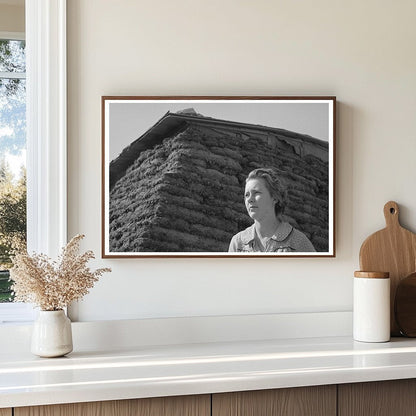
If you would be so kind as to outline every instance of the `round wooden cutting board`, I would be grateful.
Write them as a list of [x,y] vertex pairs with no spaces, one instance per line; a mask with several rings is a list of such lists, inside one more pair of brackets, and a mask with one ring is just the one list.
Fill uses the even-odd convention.
[[394,303],[397,286],[401,280],[416,270],[416,234],[402,227],[399,221],[399,208],[397,203],[393,201],[388,201],[384,207],[384,214],[386,222],[386,228],[376,232],[368,237],[362,244],[359,257],[360,267],[361,271],[381,271],[390,273],[391,289],[391,335],[396,336],[400,335],[400,331],[395,321],[394,312]]
[[400,281],[397,287],[394,306],[396,322],[402,334],[409,337],[416,337],[416,271]]

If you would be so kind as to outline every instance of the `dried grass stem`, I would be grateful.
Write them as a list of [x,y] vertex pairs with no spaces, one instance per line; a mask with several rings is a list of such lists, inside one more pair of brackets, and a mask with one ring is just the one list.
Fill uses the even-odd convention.
[[102,268],[92,271],[87,265],[88,261],[94,258],[93,251],[88,251],[82,254],[78,254],[80,242],[85,235],[76,235],[63,249],[58,261],[54,261],[44,254],[35,254],[29,255],[26,250],[19,251],[12,260],[13,266],[10,271],[10,277],[13,282],[12,288],[15,295],[14,301],[33,303],[43,310],[60,310],[67,306],[73,301],[78,300],[85,296],[103,273],[110,272],[111,268]]

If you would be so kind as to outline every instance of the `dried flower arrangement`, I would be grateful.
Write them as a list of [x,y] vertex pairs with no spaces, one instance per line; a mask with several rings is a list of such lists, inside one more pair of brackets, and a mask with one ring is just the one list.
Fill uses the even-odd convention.
[[88,251],[83,254],[78,254],[80,241],[85,235],[76,235],[63,249],[58,261],[54,261],[44,254],[37,254],[29,255],[25,249],[17,253],[12,260],[13,266],[10,271],[10,279],[14,282],[12,288],[15,295],[14,302],[27,302],[35,304],[42,310],[50,311],[63,309],[73,301],[80,299],[87,294],[94,284],[104,272],[111,272],[110,268],[103,268],[92,271],[87,267],[87,262],[94,257],[93,251]]

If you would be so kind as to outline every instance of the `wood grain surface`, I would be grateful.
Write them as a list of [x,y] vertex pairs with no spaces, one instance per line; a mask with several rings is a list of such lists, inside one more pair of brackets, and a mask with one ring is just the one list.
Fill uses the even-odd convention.
[[376,232],[368,237],[362,244],[359,257],[360,267],[361,271],[377,271],[390,273],[391,289],[391,320],[391,333],[394,337],[401,334],[394,318],[394,302],[396,290],[400,280],[404,278],[416,270],[416,260],[415,256],[416,248],[416,235],[410,231],[401,226],[399,220],[399,207],[397,203],[393,201],[388,201],[384,207],[384,214],[386,222],[386,228]]
[[336,385],[331,386],[318,386],[270,390],[240,392],[230,393],[214,394],[212,398],[212,415],[219,416],[302,416],[306,415],[323,416],[332,416],[336,415]]
[[155,398],[131,400],[124,400],[81,403],[27,407],[15,408],[14,416],[210,416],[210,395],[200,395],[198,396],[186,396]]
[[379,382],[359,383],[340,385],[338,387],[338,404],[339,402],[338,416],[412,416],[416,415],[416,380],[413,379],[409,380],[396,380]]
[[387,272],[371,272],[359,271],[355,271],[354,273],[354,277],[363,278],[389,278],[389,273]]
[[402,334],[408,337],[416,337],[416,273],[413,273],[400,281],[396,291],[394,309],[396,322]]
[[12,409],[0,409],[0,416],[12,416]]

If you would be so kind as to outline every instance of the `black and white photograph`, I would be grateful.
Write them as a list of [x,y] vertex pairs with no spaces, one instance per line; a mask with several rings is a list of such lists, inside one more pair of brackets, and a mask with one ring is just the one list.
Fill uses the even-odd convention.
[[335,149],[335,97],[121,97],[103,96],[102,102],[102,257],[335,257],[334,217]]

